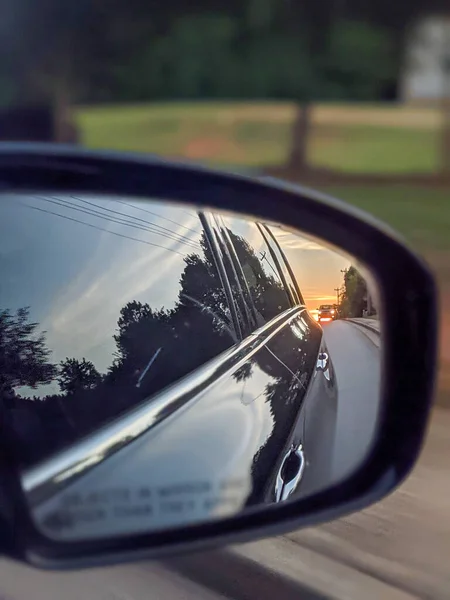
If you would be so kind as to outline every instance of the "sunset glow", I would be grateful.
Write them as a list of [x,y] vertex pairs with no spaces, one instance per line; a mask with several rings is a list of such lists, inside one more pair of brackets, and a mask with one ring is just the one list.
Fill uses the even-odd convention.
[[274,226],[273,232],[280,243],[298,282],[307,308],[314,318],[318,321],[318,307],[323,304],[337,304],[337,289],[342,287],[344,274],[340,272],[351,266],[351,259],[307,237]]

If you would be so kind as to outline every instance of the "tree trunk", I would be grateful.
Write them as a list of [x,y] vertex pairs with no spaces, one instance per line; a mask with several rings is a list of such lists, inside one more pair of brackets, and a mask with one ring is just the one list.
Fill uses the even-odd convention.
[[450,52],[444,63],[443,74],[443,84],[442,89],[441,112],[442,120],[441,133],[440,164],[442,174],[450,175]]
[[442,118],[443,120],[441,134],[441,172],[445,175],[450,175],[450,95],[446,98],[444,98],[442,110]]
[[294,122],[292,127],[291,140],[291,146],[288,164],[289,168],[299,173],[303,173],[307,171],[309,166],[308,161],[308,146],[309,134],[311,126],[311,116],[312,108],[311,104],[307,102],[298,106]]
[[450,175],[450,25],[444,24],[444,53],[442,69],[443,80],[442,83],[442,97],[441,110],[442,118],[441,141],[441,172],[445,175]]
[[54,141],[59,143],[74,144],[79,142],[78,130],[74,122],[70,104],[70,96],[65,82],[62,82],[57,85],[53,99],[54,136]]

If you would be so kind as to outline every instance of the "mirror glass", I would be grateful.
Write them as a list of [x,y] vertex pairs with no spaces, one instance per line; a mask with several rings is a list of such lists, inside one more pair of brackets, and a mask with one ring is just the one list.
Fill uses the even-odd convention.
[[259,222],[233,214],[210,212],[168,201],[92,195],[19,194],[2,192],[0,206],[0,368],[2,433],[21,468],[21,479],[33,519],[44,534],[56,540],[82,540],[155,531],[232,516],[259,506],[305,497],[325,489],[351,475],[366,456],[376,433],[381,400],[382,324],[379,319],[377,286],[363,266],[339,249],[275,223]]

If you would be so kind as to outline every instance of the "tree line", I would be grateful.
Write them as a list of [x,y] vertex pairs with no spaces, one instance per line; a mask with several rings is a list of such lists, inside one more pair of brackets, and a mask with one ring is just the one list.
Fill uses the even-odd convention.
[[344,270],[344,281],[339,291],[339,302],[337,306],[338,314],[340,318],[357,318],[367,316],[372,316],[376,314],[376,308],[373,304],[366,281],[355,267],[352,266]]
[[75,3],[47,0],[37,3],[32,0],[2,0],[2,19],[0,25],[0,104],[48,102],[54,107],[56,121],[63,127],[69,107],[75,103],[133,102],[174,99],[283,99],[298,102],[299,110],[292,132],[293,140],[290,161],[298,170],[306,165],[305,141],[309,125],[309,108],[312,102],[328,100],[372,101],[395,96],[395,89],[404,60],[406,34],[415,19],[432,11],[445,10],[445,0],[414,0],[393,4],[387,0],[364,2],[353,0],[316,0],[312,2],[295,2],[288,0],[231,0],[227,3],[201,0],[189,9],[179,0],[169,0],[163,3],[152,0],[79,0]]

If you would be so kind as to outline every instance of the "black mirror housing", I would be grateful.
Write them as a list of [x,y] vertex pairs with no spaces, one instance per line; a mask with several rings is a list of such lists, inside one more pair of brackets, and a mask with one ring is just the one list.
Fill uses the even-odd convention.
[[267,177],[246,177],[140,155],[90,151],[83,149],[45,144],[6,144],[0,144],[0,187],[10,193],[97,194],[141,198],[157,198],[178,206],[188,205],[199,210],[219,211],[281,225],[292,230],[300,230],[313,239],[321,239],[353,256],[370,271],[377,283],[384,336],[382,399],[377,436],[363,462],[349,477],[323,491],[284,503],[267,505],[215,521],[97,540],[62,542],[43,535],[32,518],[14,458],[4,438],[0,441],[4,458],[0,464],[3,530],[9,532],[10,544],[5,544],[4,553],[42,568],[77,568],[145,558],[161,558],[176,553],[247,541],[334,519],[378,501],[400,484],[413,468],[422,447],[433,395],[437,355],[437,291],[435,282],[428,268],[392,230],[368,215],[324,194]]

